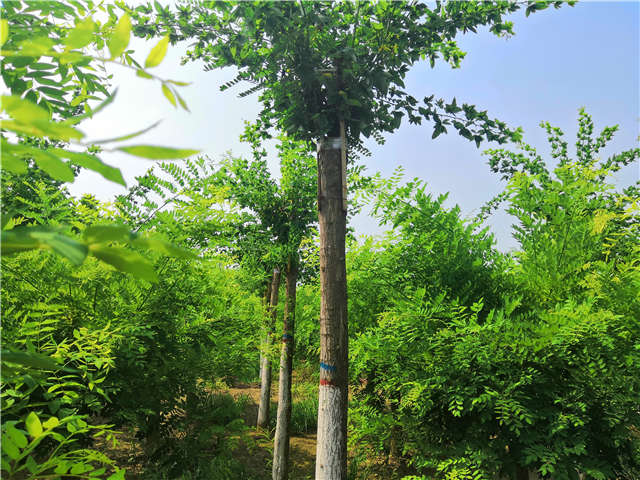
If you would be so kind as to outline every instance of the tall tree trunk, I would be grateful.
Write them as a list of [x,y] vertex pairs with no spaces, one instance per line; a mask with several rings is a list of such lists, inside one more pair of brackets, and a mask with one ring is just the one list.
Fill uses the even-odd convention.
[[[272,287],[273,277],[273,273],[269,279],[268,279],[266,287],[263,301],[264,301],[265,310],[269,316],[270,312],[270,304]],[[259,368],[260,376],[262,373],[262,368],[264,357],[265,357],[264,352],[264,345],[261,345],[260,351],[259,362]]]
[[257,426],[261,428],[267,428],[269,424],[270,408],[271,382],[272,373],[271,368],[271,362],[269,358],[268,353],[271,348],[275,326],[280,282],[280,270],[276,268],[273,273],[270,304],[270,317],[268,322],[267,333],[264,344],[264,350],[262,355],[261,376],[261,387],[260,398],[257,422]]
[[296,254],[289,257],[286,276],[286,297],[279,377],[279,392],[276,428],[274,442],[274,453],[272,473],[273,480],[286,480],[288,475],[290,422],[292,407],[291,387],[292,383],[292,366],[294,350],[295,321],[296,287],[298,271]]
[[320,327],[320,376],[316,465],[315,480],[347,480],[347,442],[348,368],[347,292],[345,254],[346,212],[346,201],[343,197],[345,182],[343,171],[345,141],[343,134],[341,138],[325,138],[318,143],[318,199],[320,242],[320,272],[321,294]]

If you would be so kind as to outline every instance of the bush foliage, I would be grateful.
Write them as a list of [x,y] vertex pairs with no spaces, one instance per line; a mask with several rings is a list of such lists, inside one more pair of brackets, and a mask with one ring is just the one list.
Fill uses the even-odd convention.
[[[248,125],[243,138],[253,146],[253,161],[229,156],[219,165],[204,157],[158,163],[111,203],[88,195],[74,199],[66,187],[84,167],[122,185],[122,172],[99,159],[103,147],[155,160],[188,158],[195,150],[119,143],[148,131],[102,141],[86,141],[79,125],[114,100],[103,64],[118,63],[155,83],[170,103],[187,108],[177,89],[185,83],[158,78],[149,72],[165,57],[169,36],[157,42],[141,66],[127,48],[132,28],[128,15],[118,16],[115,6],[80,2],[2,2],[3,79],[11,94],[3,97],[2,118],[2,473],[7,479],[75,478],[124,479],[124,467],[97,448],[99,436],[114,444],[122,428],[134,431],[143,451],[146,478],[250,478],[236,452],[257,447],[244,423],[252,401],[220,391],[257,380],[261,334],[270,329],[263,299],[270,272],[292,254],[301,257],[296,308],[295,380],[291,424],[293,434],[312,434],[317,421],[320,300],[318,238],[315,230],[313,158],[306,145],[279,136],[283,177],[278,185],[268,170],[259,126]],[[349,166],[350,183],[359,187],[357,208],[368,201],[386,234],[376,238],[350,239],[347,252],[350,350],[350,437],[354,477],[363,456],[374,454],[416,478],[465,479],[525,478],[529,471],[558,480],[640,479],[640,189],[614,189],[612,175],[640,158],[638,147],[602,159],[598,157],[618,127],[608,127],[596,136],[591,116],[580,110],[575,157],[571,158],[561,129],[544,122],[552,157],[544,160],[533,147],[519,142],[518,150],[488,149],[489,167],[507,182],[504,192],[484,206],[477,219],[463,219],[459,207],[446,208],[447,195],[434,198],[420,179],[402,183],[401,176],[360,178],[361,168]],[[500,253],[484,220],[501,204],[513,216],[516,251]]]

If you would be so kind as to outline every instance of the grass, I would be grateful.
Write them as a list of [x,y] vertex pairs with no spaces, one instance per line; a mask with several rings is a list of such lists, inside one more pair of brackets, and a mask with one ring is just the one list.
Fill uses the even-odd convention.
[[[292,399],[293,403],[291,416],[290,433],[293,435],[297,435],[315,432],[317,425],[318,397],[318,388],[316,383],[299,383],[292,386]],[[270,426],[272,430],[275,429],[277,413],[277,405],[272,402],[270,414]]]

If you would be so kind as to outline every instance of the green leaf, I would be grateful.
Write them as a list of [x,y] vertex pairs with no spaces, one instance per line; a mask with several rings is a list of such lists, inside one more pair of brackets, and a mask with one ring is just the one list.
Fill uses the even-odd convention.
[[150,74],[141,69],[138,69],[136,73],[137,76],[142,78],[151,79],[154,77]]
[[162,91],[164,95],[170,102],[174,107],[177,107],[176,99],[175,96],[169,87],[164,83],[162,83]]
[[93,470],[93,467],[87,464],[83,463],[77,463],[71,468],[70,472],[71,474],[76,475],[80,474]]
[[70,167],[57,156],[49,151],[22,144],[11,144],[2,138],[3,157],[5,153],[20,158],[33,158],[37,165],[53,178],[65,182],[72,182],[75,178]]
[[57,417],[51,417],[46,421],[44,422],[43,427],[46,429],[52,429],[58,426],[60,423]]
[[440,124],[436,124],[434,131],[432,135],[432,139],[434,139],[438,137],[438,136],[446,131],[445,127]]
[[24,134],[43,138],[47,137],[68,142],[72,139],[81,139],[84,135],[82,132],[62,123],[51,122],[43,120],[37,120],[25,123],[8,120],[1,120],[0,127],[14,132],[20,134]]
[[38,470],[38,465],[32,455],[29,455],[26,460],[25,464],[27,468],[31,474],[35,474]]
[[125,480],[125,471],[124,469],[120,469],[114,473],[107,478],[106,480]]
[[127,186],[120,170],[104,163],[101,159],[94,155],[85,153],[72,152],[57,148],[48,150],[60,157],[69,159],[72,163],[96,172],[103,176],[106,179],[123,186]]
[[63,42],[69,49],[79,49],[84,47],[91,42],[96,25],[91,17],[89,17],[84,20],[76,24],[74,28],[69,33]]
[[116,25],[113,34],[107,43],[112,59],[119,57],[124,52],[130,41],[131,29],[131,20],[128,14],[124,14],[120,19]]
[[93,244],[90,249],[91,254],[97,258],[123,272],[130,273],[138,277],[151,282],[157,282],[159,279],[152,265],[138,253],[119,247],[111,247],[101,244]]
[[14,443],[9,437],[10,436],[6,435],[2,435],[2,442],[1,448],[12,460],[16,460],[20,458],[20,451]]
[[69,462],[62,460],[56,467],[54,471],[54,473],[59,474],[66,474],[69,469],[71,465]]
[[41,151],[36,154],[33,157],[38,166],[53,178],[65,182],[73,182],[74,178],[75,178],[73,172],[67,163],[64,162],[57,157],[45,151]]
[[47,96],[55,98],[55,99],[64,100],[65,94],[66,92],[57,88],[53,88],[45,86],[39,86],[36,90]]
[[66,51],[56,56],[57,56],[60,64],[64,65],[73,63],[77,64],[83,63],[88,64],[92,59],[93,61],[92,57],[83,54],[79,51]]
[[25,423],[27,431],[33,438],[38,438],[42,434],[43,430],[41,422],[36,413],[32,411],[30,412],[25,420]]
[[12,363],[37,369],[48,370],[57,370],[61,367],[54,359],[48,356],[33,352],[19,351],[10,351],[2,350],[1,355],[2,361]]
[[10,153],[4,150],[0,158],[1,164],[0,168],[16,174],[23,174],[27,172],[28,168],[26,162],[21,158]]
[[25,123],[41,120],[48,121],[50,117],[49,112],[29,101],[16,96],[10,96],[4,95],[1,97],[2,109],[14,119],[20,122]]
[[1,243],[3,255],[7,254],[18,253],[22,251],[36,249],[49,249],[71,261],[73,264],[78,265],[82,263],[87,254],[87,246],[68,237],[44,227],[18,227],[11,230],[6,230],[1,232]]
[[183,149],[178,149],[167,147],[144,145],[131,146],[119,147],[118,150],[137,156],[149,159],[181,159],[199,153],[199,150]]
[[181,97],[177,91],[175,93],[177,97],[178,101],[183,109],[188,112],[190,112],[189,108],[188,108],[186,103],[182,97]]
[[166,36],[162,39],[161,39],[155,47],[153,47],[150,53],[145,61],[145,68],[149,68],[157,66],[161,63],[165,56],[167,51],[169,40],[169,36]]
[[38,58],[44,55],[57,53],[53,49],[55,42],[51,39],[45,36],[40,36],[20,42],[20,48],[21,54],[25,56]]
[[3,46],[6,42],[8,38],[9,27],[8,26],[8,22],[6,19],[2,19],[1,21],[0,19],[0,46]]
[[125,242],[131,238],[131,234],[128,228],[120,225],[96,225],[87,227],[83,234],[83,237],[87,244],[102,243],[114,241]]
[[[56,65],[47,63],[30,63],[28,65],[31,70],[51,70],[57,68]],[[50,72],[50,74],[54,74],[56,72]]]
[[108,143],[112,142],[128,140],[129,139],[134,138],[147,132],[156,127],[161,121],[161,119],[148,127],[133,133],[117,137],[90,142],[90,143],[97,144]]
[[186,249],[174,245],[161,239],[152,237],[142,238],[144,237],[137,237],[131,240],[131,244],[142,248],[146,248],[166,255],[181,258],[192,259],[197,257],[194,253]]
[[26,435],[20,430],[16,429],[13,425],[9,424],[6,428],[6,432],[17,447],[24,449],[28,445],[28,441]]

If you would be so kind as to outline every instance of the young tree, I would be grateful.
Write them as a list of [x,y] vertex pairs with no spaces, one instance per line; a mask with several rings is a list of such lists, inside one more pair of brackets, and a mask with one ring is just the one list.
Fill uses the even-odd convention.
[[558,164],[552,171],[536,149],[525,143],[519,145],[520,153],[504,149],[491,149],[486,151],[491,169],[510,182],[508,188],[483,209],[486,213],[503,201],[508,201],[507,212],[517,219],[513,235],[522,248],[517,253],[519,278],[528,303],[537,306],[552,306],[584,290],[584,280],[590,271],[584,267],[604,259],[603,238],[616,237],[616,242],[609,241],[610,248],[607,254],[611,259],[628,258],[636,240],[625,234],[625,242],[618,238],[623,230],[628,230],[632,218],[627,216],[623,222],[619,218],[638,198],[638,185],[628,187],[622,194],[613,191],[607,176],[636,161],[640,156],[640,148],[634,147],[611,156],[605,160],[599,160],[597,156],[618,130],[618,126],[605,127],[596,137],[592,117],[580,109],[576,142],[576,158],[572,159],[561,129],[546,122],[541,123],[547,134],[552,157]]
[[[261,357],[261,390],[257,423],[258,427],[268,427],[271,386],[271,360],[268,353],[273,343],[281,273],[278,267],[286,265],[284,273],[286,280],[286,296],[279,382],[279,400],[274,453],[274,475],[286,475],[288,458],[288,435],[291,410],[291,376],[294,339],[294,322],[296,287],[298,273],[300,244],[316,220],[314,208],[316,179],[313,157],[308,154],[309,149],[305,142],[295,142],[281,135],[278,147],[281,164],[281,177],[279,185],[271,176],[264,158],[266,154],[260,143],[261,137],[255,125],[247,125],[242,138],[252,145],[253,161],[232,157],[220,172],[221,182],[228,186],[229,197],[241,207],[250,211],[253,216],[251,225],[256,227],[252,232],[262,234],[256,248],[240,254],[256,261],[254,257],[271,259],[270,265],[276,265],[270,285],[270,317]],[[244,224],[244,231],[250,225]]]
[[280,363],[277,419],[274,441],[274,454],[272,472],[273,480],[287,480],[288,474],[290,423],[292,408],[291,388],[292,384],[292,371],[295,340],[295,321],[296,293],[300,263],[300,246],[303,239],[309,235],[311,229],[318,219],[314,208],[317,179],[313,156],[309,155],[307,145],[303,142],[296,142],[283,138],[279,148],[280,152],[282,177],[280,181],[281,198],[288,226],[286,241],[287,266],[286,271],[286,299],[283,323],[283,330]]
[[456,68],[464,55],[455,42],[456,35],[487,25],[496,35],[513,34],[512,24],[502,18],[526,5],[528,13],[553,5],[559,7],[563,2],[437,2],[434,7],[418,2],[217,2],[183,3],[174,14],[169,8],[142,6],[130,11],[137,21],[135,34],[145,36],[169,33],[171,40],[196,39],[195,47],[186,53],[189,60],[204,60],[207,69],[234,66],[240,71],[223,89],[245,80],[252,86],[240,96],[260,91],[263,108],[260,114],[261,128],[275,127],[295,138],[318,143],[318,210],[320,231],[321,325],[320,381],[316,479],[346,479],[346,451],[348,356],[345,250],[346,214],[346,151],[366,153],[361,136],[382,140],[382,134],[396,131],[405,115],[412,124],[431,119],[434,124],[433,139],[453,126],[462,136],[479,144],[484,139],[502,142],[519,138],[520,134],[469,104],[458,105],[456,98],[448,103],[432,95],[420,101],[406,92],[403,80],[410,67],[421,59],[429,58],[432,65],[441,57]]
[[[534,471],[544,478],[640,478],[640,438],[632,432],[639,420],[640,353],[634,343],[640,332],[640,263],[640,228],[639,193],[637,185],[616,191],[610,183],[614,172],[638,159],[640,148],[631,148],[601,161],[596,157],[617,129],[608,127],[595,136],[590,116],[580,113],[576,159],[571,157],[561,131],[545,122],[556,167],[551,169],[532,147],[521,143],[522,153],[502,149],[489,151],[491,167],[509,180],[505,197],[508,212],[515,216],[514,235],[521,245],[512,266],[500,276],[494,276],[499,258],[485,234],[468,228],[455,209],[447,211],[410,184],[387,196],[382,205],[385,216],[399,222],[393,247],[378,252],[378,276],[405,277],[400,298],[377,315],[377,325],[365,332],[354,342],[354,373],[367,380],[356,393],[355,434],[379,447],[393,442],[395,432],[399,433],[406,453],[419,474],[441,478],[531,478]],[[440,264],[427,265],[442,288],[430,292],[423,287],[425,267],[421,260],[409,265],[396,257],[389,263],[383,257],[428,244],[415,230],[427,233]],[[482,299],[491,299],[496,288],[502,289],[502,304],[484,313]],[[457,281],[450,283],[450,256],[461,258]],[[470,262],[456,252],[456,245],[463,245]],[[469,292],[464,278],[481,286]]]

